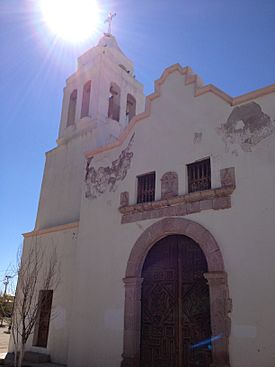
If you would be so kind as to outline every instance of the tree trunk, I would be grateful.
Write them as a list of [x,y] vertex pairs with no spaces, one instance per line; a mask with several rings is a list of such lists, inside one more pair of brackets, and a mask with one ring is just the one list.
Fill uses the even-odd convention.
[[18,367],[21,367],[22,365],[23,360],[25,351],[25,344],[22,344],[20,350],[21,348],[19,356]]
[[17,346],[14,342],[14,367],[17,367],[18,351]]

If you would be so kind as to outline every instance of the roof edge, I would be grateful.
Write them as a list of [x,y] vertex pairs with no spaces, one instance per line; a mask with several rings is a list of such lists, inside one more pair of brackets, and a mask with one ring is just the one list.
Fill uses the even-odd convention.
[[79,222],[71,222],[73,223],[68,223],[60,225],[49,227],[42,229],[32,230],[34,231],[24,233],[22,234],[24,238],[28,238],[36,236],[40,236],[48,234],[54,232],[58,232],[76,228],[76,230],[79,226]]
[[212,84],[203,85],[198,75],[193,73],[192,68],[188,66],[184,67],[177,63],[166,68],[163,72],[160,78],[155,81],[155,88],[154,92],[146,97],[145,107],[145,111],[133,117],[130,123],[115,142],[102,147],[97,148],[91,151],[85,152],[85,157],[89,158],[103,152],[111,150],[123,144],[126,139],[136,124],[142,120],[150,116],[151,112],[151,103],[160,96],[160,90],[162,85],[170,74],[177,72],[185,76],[185,85],[194,84],[194,97],[198,97],[207,93],[212,93],[223,100],[230,105],[233,106],[258,98],[271,93],[275,92],[275,83],[267,86],[241,95],[236,97],[232,97]]

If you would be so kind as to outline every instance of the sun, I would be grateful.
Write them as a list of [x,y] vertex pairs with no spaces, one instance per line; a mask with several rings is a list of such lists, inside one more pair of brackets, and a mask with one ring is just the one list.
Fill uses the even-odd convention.
[[88,39],[95,31],[99,22],[99,9],[96,0],[40,0],[40,7],[43,19],[46,23],[51,31],[64,40],[74,43],[82,42]]

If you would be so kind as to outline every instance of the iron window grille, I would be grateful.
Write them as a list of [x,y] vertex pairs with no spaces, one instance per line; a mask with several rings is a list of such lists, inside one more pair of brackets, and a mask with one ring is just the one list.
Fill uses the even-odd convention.
[[188,178],[188,192],[192,192],[201,191],[209,189],[211,189],[211,175],[210,158],[208,158],[203,160],[190,164],[187,165]]
[[137,177],[138,181],[137,194],[137,203],[151,202],[155,200],[155,172],[143,175]]

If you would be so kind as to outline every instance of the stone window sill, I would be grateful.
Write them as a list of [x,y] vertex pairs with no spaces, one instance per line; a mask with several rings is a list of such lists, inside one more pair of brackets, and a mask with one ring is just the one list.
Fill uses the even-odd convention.
[[166,216],[184,216],[190,214],[212,209],[217,210],[231,208],[231,196],[236,186],[226,186],[218,188],[195,192],[163,199],[157,201],[125,206],[121,206],[119,210],[122,215],[121,223],[129,223],[149,219],[160,218]]

